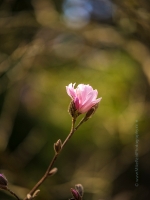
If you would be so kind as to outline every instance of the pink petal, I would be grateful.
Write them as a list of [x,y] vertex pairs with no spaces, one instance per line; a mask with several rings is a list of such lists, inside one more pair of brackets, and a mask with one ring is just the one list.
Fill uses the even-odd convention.
[[71,82],[67,87],[66,85],[66,90],[68,95],[73,99],[76,97],[76,93],[74,87],[75,83],[74,82],[73,86]]

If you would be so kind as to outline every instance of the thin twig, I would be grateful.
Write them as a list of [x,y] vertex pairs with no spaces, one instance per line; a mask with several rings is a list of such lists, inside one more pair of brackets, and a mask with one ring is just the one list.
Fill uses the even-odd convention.
[[[61,151],[58,153],[55,152],[55,154],[46,171],[42,178],[40,179],[30,191],[28,194],[32,196],[39,187],[45,180],[49,175],[49,173],[53,166],[59,154],[62,150],[63,148],[66,144],[73,134],[77,129],[77,128],[84,122],[80,123],[79,124],[75,129],[75,125],[76,119],[72,118],[72,124],[71,129],[69,134],[64,141],[61,147]],[[27,197],[23,200],[28,200],[28,197]]]
[[11,194],[18,200],[20,200],[20,198],[12,191],[8,188],[6,190]]
[[81,120],[77,126],[76,126],[74,131],[75,131],[80,127],[83,122],[85,122],[85,117],[82,119]]

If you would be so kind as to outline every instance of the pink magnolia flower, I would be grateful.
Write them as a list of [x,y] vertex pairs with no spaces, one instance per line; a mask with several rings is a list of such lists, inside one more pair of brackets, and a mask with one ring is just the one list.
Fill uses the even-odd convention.
[[74,88],[75,84],[74,82],[74,84],[70,83],[66,88],[67,93],[71,98],[74,102],[75,106],[79,113],[85,113],[90,110],[90,108],[99,103],[102,98],[98,98],[97,100],[98,91],[97,90],[93,90],[93,88],[89,85],[79,84],[76,89]]

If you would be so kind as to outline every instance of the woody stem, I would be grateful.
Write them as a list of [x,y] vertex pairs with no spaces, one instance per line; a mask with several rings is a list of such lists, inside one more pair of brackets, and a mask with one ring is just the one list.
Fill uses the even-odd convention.
[[[74,118],[72,118],[72,124],[71,129],[69,134],[64,141],[61,147],[61,151],[58,153],[55,152],[55,156],[54,154],[53,158],[50,163],[44,175],[43,176],[35,185],[30,191],[28,194],[29,195],[31,195],[32,196],[39,187],[45,180],[49,175],[49,173],[51,170],[59,154],[62,150],[63,148],[66,144],[73,134],[77,129],[75,129],[75,125],[76,119]],[[28,200],[28,197],[27,197],[23,200]]]

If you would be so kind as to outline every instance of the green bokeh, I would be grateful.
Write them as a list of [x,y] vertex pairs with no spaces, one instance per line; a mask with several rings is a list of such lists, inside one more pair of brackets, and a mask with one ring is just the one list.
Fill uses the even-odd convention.
[[[0,38],[1,45],[0,50],[0,109],[1,113],[0,122],[0,172],[5,174],[8,179],[10,187],[23,199],[27,193],[41,177],[47,168],[54,154],[53,145],[58,139],[64,141],[70,131],[71,123],[71,117],[67,111],[70,101],[65,88],[69,83],[83,84],[90,84],[93,88],[98,90],[98,97],[102,97],[99,107],[93,117],[81,126],[63,150],[54,166],[58,168],[56,175],[48,178],[40,188],[41,191],[36,199],[49,200],[53,199],[62,200],[71,198],[70,189],[77,183],[83,184],[85,191],[85,199],[110,199],[117,200],[117,198],[130,200],[132,195],[137,200],[143,192],[148,191],[150,177],[149,146],[150,137],[149,132],[150,113],[150,104],[149,69],[145,67],[149,62],[149,47],[137,37],[122,30],[117,23],[117,17],[114,25],[102,24],[98,22],[92,22],[82,29],[76,30],[70,28],[62,21],[61,14],[57,12],[62,2],[55,5],[50,1],[45,0],[43,4],[41,0],[25,3],[24,7],[14,4],[8,8],[7,2],[3,1],[0,12],[1,21],[5,26],[1,29]],[[139,172],[140,177],[139,188],[135,187],[135,129],[136,119],[138,122],[140,143],[139,144],[139,157],[140,161]],[[14,198],[0,191],[0,199],[10,200]]]

